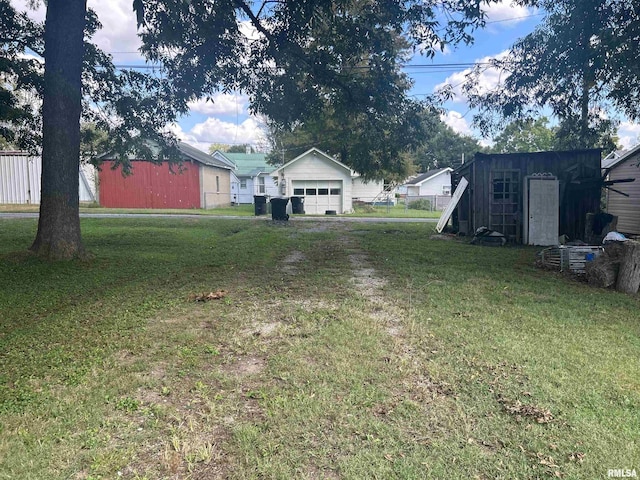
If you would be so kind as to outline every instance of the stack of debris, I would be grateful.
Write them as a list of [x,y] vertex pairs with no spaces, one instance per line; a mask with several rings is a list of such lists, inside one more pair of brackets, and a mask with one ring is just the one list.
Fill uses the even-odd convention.
[[606,288],[614,287],[618,291],[631,294],[637,293],[640,286],[640,242],[625,239],[607,240],[613,236],[607,235],[604,242],[604,252],[592,261],[587,263],[585,269],[586,278],[589,284],[597,287]]

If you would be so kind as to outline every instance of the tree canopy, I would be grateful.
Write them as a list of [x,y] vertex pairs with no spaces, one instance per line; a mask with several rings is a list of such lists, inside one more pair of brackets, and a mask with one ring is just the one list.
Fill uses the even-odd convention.
[[518,119],[508,124],[501,133],[494,138],[494,144],[491,150],[496,153],[532,152],[553,150],[555,146],[556,132],[548,125],[549,121],[547,117],[540,117],[535,119]]
[[601,142],[614,121],[611,115],[616,109],[633,118],[640,118],[640,110],[637,99],[640,95],[640,67],[634,56],[637,50],[640,19],[639,2],[624,0],[520,0],[521,4],[538,7],[547,14],[535,31],[514,43],[506,57],[493,62],[493,66],[503,72],[504,82],[493,90],[487,92],[479,82],[480,66],[474,71],[466,88],[472,106],[479,107],[480,111],[475,118],[476,124],[485,132],[491,132],[516,119],[534,118],[546,110],[551,111],[567,132],[571,131],[571,148],[606,147]]

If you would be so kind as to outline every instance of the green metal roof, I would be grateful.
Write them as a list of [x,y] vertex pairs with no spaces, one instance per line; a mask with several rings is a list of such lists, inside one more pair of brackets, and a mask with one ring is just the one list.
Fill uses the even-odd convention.
[[236,167],[235,172],[237,176],[255,176],[260,173],[273,171],[274,167],[266,163],[266,153],[253,153],[249,154],[245,153],[229,153],[221,152],[223,156],[233,163]]

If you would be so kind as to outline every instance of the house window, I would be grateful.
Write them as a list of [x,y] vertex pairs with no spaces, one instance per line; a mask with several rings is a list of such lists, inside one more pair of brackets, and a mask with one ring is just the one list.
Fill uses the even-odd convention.
[[245,179],[240,179],[240,188],[242,189],[246,189],[247,187],[247,180]]
[[327,188],[319,188],[318,191],[318,195],[329,195],[329,189]]
[[216,192],[219,193],[220,191],[220,185],[219,176],[216,176]]
[[294,188],[293,194],[295,195],[293,196],[303,196],[305,192],[304,189],[305,188]]
[[442,194],[445,195],[451,195],[451,185],[444,185],[442,188]]
[[258,193],[263,194],[266,192],[265,182],[265,178],[263,177],[258,177]]
[[309,196],[315,196],[316,194],[316,189],[314,188],[307,188],[305,193]]

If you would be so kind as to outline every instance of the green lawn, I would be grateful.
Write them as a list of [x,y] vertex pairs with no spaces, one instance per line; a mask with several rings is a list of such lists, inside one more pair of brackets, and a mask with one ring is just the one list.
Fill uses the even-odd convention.
[[[36,220],[0,220],[0,479],[336,478],[463,478],[607,478],[608,469],[640,469],[640,318],[638,297],[592,289],[580,282],[533,268],[535,250],[527,248],[485,248],[431,238],[433,225],[290,222],[284,225],[231,220],[137,219],[83,219],[84,242],[95,255],[92,261],[49,264],[24,252],[35,234]],[[196,303],[194,296],[219,291],[222,299]]]
[[[105,208],[94,205],[81,205],[80,210],[81,213],[123,213],[146,214],[182,214],[216,216],[254,216],[255,210],[253,205],[243,205],[245,204],[231,207],[221,207],[213,209],[137,209]],[[353,213],[347,216],[360,217],[397,218],[439,218],[442,212],[438,211],[416,210],[405,208],[404,204],[400,204],[394,206],[356,207]],[[39,205],[33,205],[4,204],[0,206],[0,212],[29,212],[34,213],[39,211]]]

